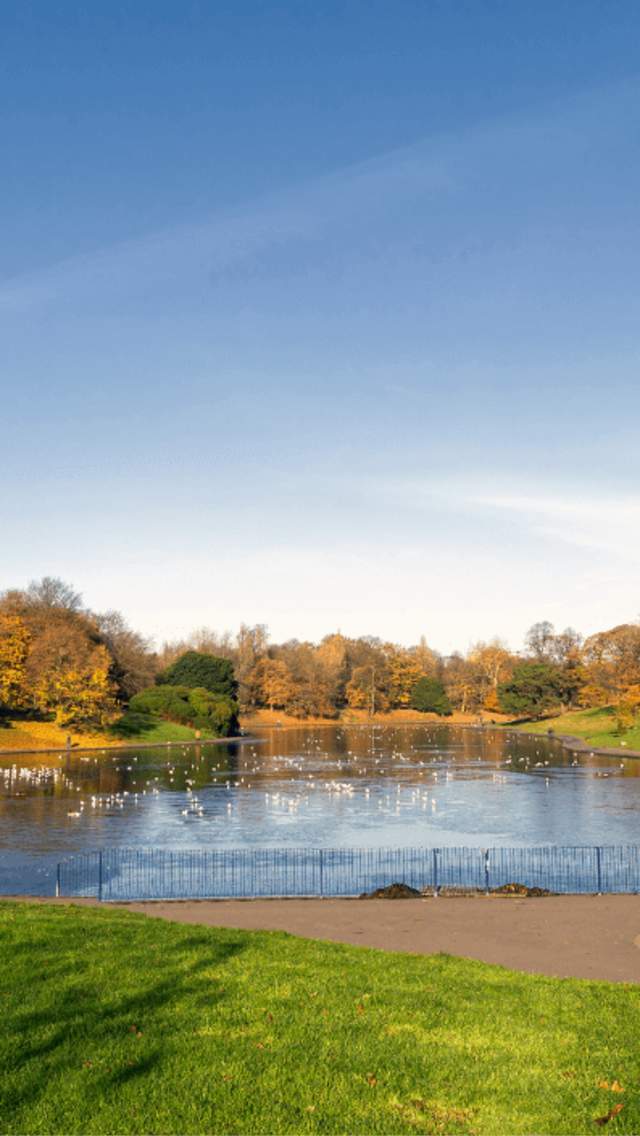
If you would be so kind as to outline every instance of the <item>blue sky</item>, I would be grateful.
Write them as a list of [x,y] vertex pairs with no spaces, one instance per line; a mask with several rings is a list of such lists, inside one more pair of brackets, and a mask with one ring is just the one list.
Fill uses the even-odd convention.
[[640,78],[637,55],[640,14],[636,3],[350,2],[304,3],[14,3],[0,5],[1,182],[0,319],[2,514],[0,586],[20,585],[46,573],[68,578],[96,610],[118,606],[135,626],[161,641],[202,625],[235,629],[241,621],[268,623],[274,638],[317,638],[334,629],[413,643],[422,634],[444,652],[496,634],[518,647],[529,624],[541,617],[588,632],[638,617],[640,550],[640,228]]

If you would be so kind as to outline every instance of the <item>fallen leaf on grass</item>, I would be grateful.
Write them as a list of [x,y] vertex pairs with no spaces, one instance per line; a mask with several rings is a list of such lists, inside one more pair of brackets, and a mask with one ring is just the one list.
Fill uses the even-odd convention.
[[374,1074],[370,1073],[366,1077],[367,1083],[373,1088],[377,1083],[377,1078]]
[[621,1093],[625,1091],[624,1088],[617,1079],[610,1083],[605,1080],[598,1082],[598,1087],[605,1090],[618,1093]]
[[602,1126],[606,1125],[607,1123],[621,1112],[624,1106],[621,1102],[611,1107],[608,1113],[601,1117],[595,1118],[594,1121],[597,1125]]

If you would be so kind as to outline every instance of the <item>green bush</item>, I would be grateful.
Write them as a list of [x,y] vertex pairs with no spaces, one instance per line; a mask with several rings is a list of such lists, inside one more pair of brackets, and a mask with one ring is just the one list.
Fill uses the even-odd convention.
[[228,697],[214,694],[203,688],[195,688],[189,692],[188,700],[194,714],[194,724],[198,728],[210,729],[219,736],[227,736],[237,732],[238,724],[238,707],[236,702]]
[[129,709],[155,715],[170,721],[186,724],[190,722],[193,716],[193,711],[189,703],[189,689],[185,686],[163,686],[159,687],[150,687],[136,695],[130,700]]
[[238,724],[238,704],[230,697],[212,693],[203,687],[191,689],[187,685],[174,686],[165,684],[146,689],[133,697],[130,701],[128,715],[154,717],[204,730],[217,736],[231,736],[237,732]]
[[157,676],[156,682],[160,685],[183,686],[192,689],[202,689],[235,700],[237,690],[232,661],[203,652],[188,651],[166,670]]

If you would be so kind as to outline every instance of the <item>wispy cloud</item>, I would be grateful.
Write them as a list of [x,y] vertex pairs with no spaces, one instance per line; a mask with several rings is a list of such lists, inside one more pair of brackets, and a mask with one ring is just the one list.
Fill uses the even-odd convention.
[[594,482],[578,489],[563,482],[555,484],[542,475],[533,489],[530,480],[519,485],[512,477],[510,488],[502,488],[505,476],[491,476],[485,472],[472,479],[453,476],[444,480],[441,476],[428,479],[410,478],[366,478],[355,484],[353,491],[365,494],[375,492],[376,497],[409,512],[413,511],[423,516],[445,512],[463,523],[465,519],[495,524],[508,523],[530,538],[542,538],[586,549],[600,550],[615,558],[640,558],[640,494],[600,492]]
[[[381,219],[401,225],[402,212],[408,202],[420,202],[428,241],[410,250],[403,244],[403,255],[437,256],[441,222],[437,216],[430,218],[430,203],[442,194],[469,191],[479,164],[490,170],[497,186],[507,175],[516,201],[515,183],[525,185],[542,152],[546,165],[567,163],[583,148],[587,137],[606,133],[627,107],[637,105],[638,83],[626,82],[513,118],[500,118],[457,133],[438,136],[341,169],[214,216],[199,223],[182,224],[136,239],[120,242],[99,251],[70,259],[0,282],[0,310],[11,314],[54,302],[70,292],[79,295],[111,293],[120,296],[175,287],[177,282],[197,279],[209,283],[233,265],[248,265],[267,250],[324,240],[328,234],[343,230],[346,238],[357,229],[383,240]],[[473,234],[464,230],[446,256],[464,260],[482,250]],[[491,199],[483,203],[478,195],[476,209],[493,207]],[[524,221],[515,217],[516,228]],[[487,185],[478,188],[486,195]]]
[[636,559],[640,557],[640,496],[588,496],[583,493],[578,496],[567,496],[560,487],[558,491],[543,495],[520,492],[470,494],[467,500],[469,505],[512,517],[519,525],[547,538],[569,543],[582,548],[605,551],[615,558],[629,558]]

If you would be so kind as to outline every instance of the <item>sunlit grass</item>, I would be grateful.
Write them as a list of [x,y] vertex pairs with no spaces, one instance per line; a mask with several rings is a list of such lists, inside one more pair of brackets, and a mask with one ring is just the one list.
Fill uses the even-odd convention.
[[279,933],[255,933],[170,924],[117,910],[0,904],[0,1000],[3,1023],[0,1039],[0,1130],[4,1133],[581,1133],[598,1130],[593,1121],[623,1103],[608,1132],[639,1132],[640,988],[529,976],[446,956],[421,957],[298,939]]
[[[8,726],[0,726],[0,749],[26,749],[65,748],[67,736],[71,734],[73,744],[77,744],[81,737],[76,733],[59,727],[53,722],[20,719],[9,722]],[[109,739],[99,733],[82,734],[82,744],[90,746],[107,744]]]
[[571,735],[583,738],[593,746],[616,747],[635,749],[640,749],[640,721],[632,728],[621,733],[616,732],[616,721],[614,707],[600,707],[592,709],[570,712],[559,716],[516,726],[518,729],[534,733],[543,733],[552,728],[557,734]]
[[[0,750],[30,750],[65,749],[68,735],[74,748],[89,747],[99,747],[104,748],[116,745],[135,745],[142,742],[159,744],[170,741],[186,741],[195,739],[195,730],[187,726],[159,720],[139,734],[132,734],[126,737],[119,737],[112,733],[84,733],[60,728],[55,723],[31,720],[15,720],[4,726],[0,726]],[[203,730],[202,738],[207,736]]]

